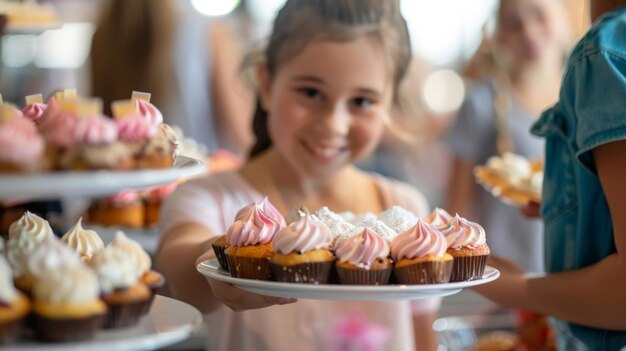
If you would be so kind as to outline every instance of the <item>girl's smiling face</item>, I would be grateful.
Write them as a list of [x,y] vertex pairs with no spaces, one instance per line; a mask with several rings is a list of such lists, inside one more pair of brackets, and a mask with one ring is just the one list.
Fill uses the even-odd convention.
[[259,69],[260,94],[263,107],[268,113],[268,130],[275,150],[301,177],[314,178],[330,176],[346,165],[351,164],[369,155],[378,146],[384,130],[384,120],[388,115],[391,108],[393,93],[391,74],[381,46],[373,38],[362,36],[352,41],[342,42],[317,40],[310,43],[291,59],[279,65],[272,77],[264,66]]

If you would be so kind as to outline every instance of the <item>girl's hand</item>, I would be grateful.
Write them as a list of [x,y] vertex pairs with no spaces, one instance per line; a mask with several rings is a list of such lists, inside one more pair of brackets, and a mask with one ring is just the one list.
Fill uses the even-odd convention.
[[534,201],[530,201],[525,205],[521,207],[520,206],[520,210],[524,216],[531,219],[540,217],[540,203]]
[[513,261],[503,258],[491,255],[488,261],[488,265],[492,266],[500,271],[500,277],[491,283],[477,286],[472,289],[484,296],[506,307],[523,307],[523,303],[527,295],[527,285],[526,272]]
[[247,292],[237,288],[230,284],[215,280],[209,278],[209,283],[214,296],[223,303],[236,312],[252,309],[256,309],[268,307],[274,305],[281,305],[293,303],[297,301],[297,299],[291,298],[284,298],[265,296]]

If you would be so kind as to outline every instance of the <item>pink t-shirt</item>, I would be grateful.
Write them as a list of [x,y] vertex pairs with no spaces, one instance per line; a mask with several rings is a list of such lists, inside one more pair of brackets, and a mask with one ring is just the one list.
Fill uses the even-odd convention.
[[[284,350],[313,351],[325,349],[321,339],[325,329],[340,318],[355,312],[362,312],[367,319],[388,328],[390,335],[385,351],[410,351],[414,349],[412,314],[431,312],[438,308],[440,299],[391,302],[363,302],[307,300],[301,299],[297,303],[241,312],[235,312],[223,306],[205,316],[208,325],[207,340],[207,350],[226,351],[251,350],[260,351],[280,351]],[[201,224],[217,235],[225,233],[233,221],[238,210],[253,202],[262,200],[263,196],[259,193],[236,172],[226,172],[188,181],[167,198],[161,209],[160,226],[163,233],[176,226],[191,222]],[[399,205],[421,217],[426,215],[429,209],[423,195],[410,185],[379,176],[374,176],[383,197],[385,207]]]

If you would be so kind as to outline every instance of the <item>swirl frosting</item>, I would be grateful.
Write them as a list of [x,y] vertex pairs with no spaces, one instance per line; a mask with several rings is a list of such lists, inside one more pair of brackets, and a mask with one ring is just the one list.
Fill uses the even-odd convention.
[[73,227],[66,233],[65,233],[61,239],[67,246],[83,257],[90,258],[98,252],[104,249],[104,243],[98,234],[92,230],[87,230],[82,227],[82,216]]
[[399,206],[393,206],[388,209],[384,211],[379,214],[378,219],[379,220],[398,233],[404,232],[409,229],[416,224],[418,217],[411,212]]
[[26,263],[26,270],[21,274],[39,278],[48,274],[52,271],[70,267],[82,266],[83,264],[79,256],[54,236],[50,235],[33,250],[28,257]]
[[139,99],[137,101],[137,107],[139,112],[144,118],[147,121],[154,126],[156,126],[163,123],[163,117],[160,111],[152,104],[143,100]]
[[134,115],[115,120],[118,128],[118,136],[120,140],[130,142],[141,141],[146,140],[155,136],[157,132],[157,127],[141,115],[137,114],[132,114]]
[[449,227],[454,217],[446,211],[442,209],[437,207],[433,212],[426,216],[425,221],[436,228],[441,229]]
[[35,104],[30,104],[26,106],[22,109],[22,112],[25,118],[26,118],[37,123],[39,122],[39,120],[47,109],[47,105],[42,103],[33,103]]
[[138,242],[127,237],[124,232],[120,231],[116,231],[115,237],[107,247],[115,247],[120,249],[124,251],[128,254],[133,256],[136,261],[136,270],[137,278],[141,276],[146,272],[150,270],[152,261],[150,257],[141,246]]
[[281,230],[277,232],[272,241],[274,251],[279,252],[283,254],[287,254],[295,252],[302,253],[319,249],[329,249],[332,239],[329,228],[323,223],[315,220],[308,214],[291,223]]
[[239,218],[232,224],[228,230],[227,234],[230,246],[248,246],[261,244],[265,244],[271,242],[275,235],[282,227],[275,220],[271,218],[258,206],[248,206],[245,212],[238,214]]
[[369,269],[373,263],[378,258],[384,258],[388,256],[390,251],[389,245],[386,240],[375,234],[369,228],[363,228],[360,234],[354,236],[339,243],[335,249],[335,253],[339,261],[346,262],[358,267]]
[[17,164],[29,164],[41,157],[44,150],[44,139],[39,135],[35,126],[31,121],[22,117],[14,117],[0,124],[0,160],[8,161]]
[[74,266],[52,271],[47,274],[40,277],[34,288],[34,295],[35,299],[52,304],[87,304],[98,300],[100,291],[96,274],[89,268],[82,266]]
[[26,211],[19,219],[11,224],[9,228],[9,238],[12,239],[21,236],[33,237],[40,241],[44,239],[47,236],[53,233],[48,221],[39,216],[28,211]]
[[27,261],[30,254],[43,241],[48,237],[53,235],[52,230],[46,220],[27,211],[20,219],[12,224],[9,229],[9,239],[6,244],[6,255],[17,277],[27,271]]
[[440,257],[444,255],[448,246],[445,237],[437,230],[419,218],[416,225],[404,232],[398,235],[390,244],[391,252],[393,259],[397,262],[404,258],[411,259],[424,257],[428,255],[434,255]]
[[8,263],[2,255],[0,255],[0,303],[9,304],[15,300],[19,296],[17,289],[14,287],[12,274],[11,269]]
[[138,280],[137,269],[137,264],[136,257],[117,247],[110,246],[105,249],[95,254],[91,262],[91,266],[97,275],[101,291],[107,293],[119,288],[126,288],[136,284]]
[[118,125],[112,120],[103,116],[94,116],[92,117],[86,117],[78,118],[74,128],[73,133],[75,140],[78,140],[83,143],[90,145],[107,144],[117,140],[118,134]]
[[253,203],[248,205],[244,207],[238,211],[235,217],[235,221],[243,219],[249,217],[252,211],[256,210],[254,209],[260,210],[271,220],[280,226],[279,230],[286,227],[286,222],[284,217],[277,209],[269,200],[266,195],[263,200],[257,203]]
[[461,217],[457,213],[452,222],[451,227],[443,232],[448,244],[448,248],[455,249],[459,249],[462,247],[474,248],[486,243],[486,237],[484,229],[478,224]]

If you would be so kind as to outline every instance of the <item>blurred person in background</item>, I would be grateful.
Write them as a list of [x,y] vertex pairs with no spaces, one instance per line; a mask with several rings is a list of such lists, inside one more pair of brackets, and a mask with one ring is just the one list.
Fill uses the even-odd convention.
[[152,93],[152,102],[162,111],[166,123],[180,126],[186,135],[207,146],[211,153],[223,147],[243,156],[252,143],[252,132],[249,128],[253,106],[252,92],[244,86],[238,65],[241,61],[242,53],[237,36],[228,23],[223,20],[212,20],[196,11],[188,0],[179,1],[173,0],[109,0],[104,3],[91,46],[91,72],[92,94],[103,99],[106,112],[110,113],[110,102],[120,99],[129,99],[132,91],[143,91]]

